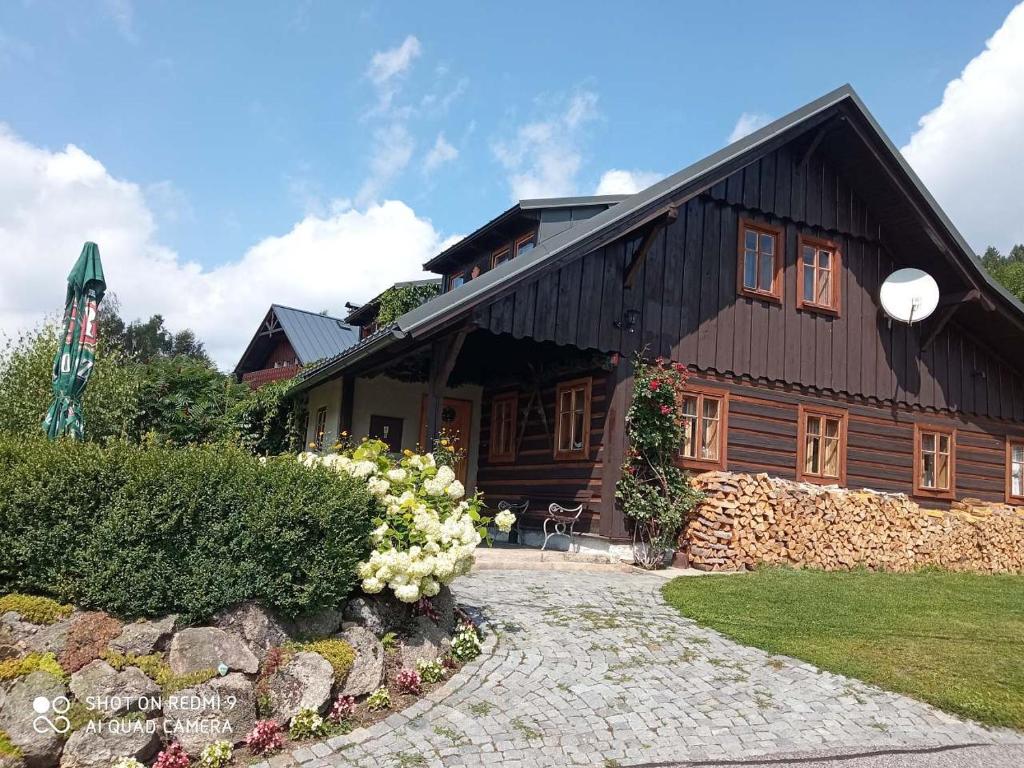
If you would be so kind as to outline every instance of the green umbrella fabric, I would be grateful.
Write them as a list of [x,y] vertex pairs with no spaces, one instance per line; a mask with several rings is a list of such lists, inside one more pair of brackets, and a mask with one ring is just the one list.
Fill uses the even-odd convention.
[[84,420],[82,400],[94,364],[98,331],[98,306],[104,295],[106,287],[99,250],[95,243],[87,242],[69,275],[64,314],[62,343],[55,356],[52,375],[53,399],[42,425],[49,438],[55,439],[65,435],[81,441],[84,437]]

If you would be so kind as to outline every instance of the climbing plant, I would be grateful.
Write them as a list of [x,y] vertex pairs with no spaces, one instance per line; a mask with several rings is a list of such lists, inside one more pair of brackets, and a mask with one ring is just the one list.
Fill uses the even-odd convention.
[[661,566],[665,550],[672,546],[688,511],[700,501],[702,495],[690,485],[687,473],[676,466],[674,459],[682,442],[684,427],[680,405],[688,377],[685,366],[658,358],[650,362],[638,354],[634,364],[634,393],[627,417],[627,453],[621,478],[616,487],[616,496],[633,525],[634,556],[638,564],[648,569]]
[[440,286],[435,283],[420,285],[400,285],[392,286],[380,296],[377,322],[379,326],[385,326],[395,321],[398,317],[439,294]]

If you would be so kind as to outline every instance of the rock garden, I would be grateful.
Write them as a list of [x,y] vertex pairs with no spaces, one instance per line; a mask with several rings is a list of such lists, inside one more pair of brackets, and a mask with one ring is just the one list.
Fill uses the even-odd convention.
[[[455,603],[446,584],[470,568],[475,547],[486,537],[488,523],[477,498],[466,499],[443,453],[388,457],[382,444],[368,442],[326,457],[312,454],[259,461],[229,452],[219,456],[203,450],[160,466],[146,450],[68,445],[63,453],[42,443],[19,461],[0,451],[5,471],[0,484],[20,488],[32,481],[37,505],[22,491],[0,502],[0,591],[0,766],[36,768],[227,766],[274,754],[292,744],[347,732],[406,707],[480,653],[479,631]],[[46,494],[71,478],[90,489],[77,498],[89,509],[66,525]],[[125,497],[133,477],[146,475],[147,500]],[[42,546],[60,547],[64,557],[45,556]],[[95,539],[107,544],[106,561],[99,556]],[[145,520],[124,514],[126,506]]]

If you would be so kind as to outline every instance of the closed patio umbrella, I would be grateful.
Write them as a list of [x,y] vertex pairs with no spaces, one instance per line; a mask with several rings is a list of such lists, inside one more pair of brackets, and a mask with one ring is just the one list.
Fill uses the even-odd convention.
[[87,242],[68,277],[63,327],[63,338],[54,360],[52,379],[53,399],[42,425],[50,440],[66,435],[78,440],[84,438],[84,424],[82,408],[82,398],[94,364],[98,330],[98,306],[103,297],[106,287],[99,250],[95,243]]

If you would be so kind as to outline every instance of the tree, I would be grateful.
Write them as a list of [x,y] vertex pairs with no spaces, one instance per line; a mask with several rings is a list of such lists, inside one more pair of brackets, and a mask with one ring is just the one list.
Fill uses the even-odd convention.
[[981,257],[982,264],[993,277],[1019,299],[1024,302],[1024,244],[1017,244],[1012,247],[1008,255],[1003,256],[997,248],[989,246]]
[[99,318],[100,338],[106,341],[111,347],[120,349],[125,355],[144,363],[159,357],[170,357],[183,356],[201,361],[209,367],[213,365],[202,343],[191,329],[173,332],[166,328],[164,318],[159,314],[154,314],[147,321],[135,320],[126,324],[120,315],[120,302],[115,294],[108,293],[100,307]]

